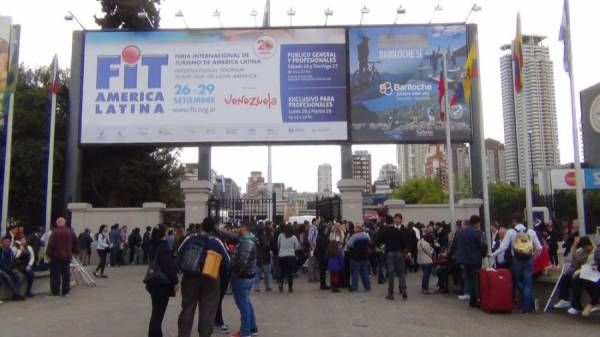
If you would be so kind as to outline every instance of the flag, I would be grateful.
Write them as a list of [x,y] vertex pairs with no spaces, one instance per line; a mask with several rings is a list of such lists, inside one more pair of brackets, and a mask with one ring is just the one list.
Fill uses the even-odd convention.
[[438,99],[440,107],[440,120],[443,121],[445,120],[445,113],[446,115],[445,107],[445,103],[443,100],[445,99],[446,91],[445,85],[444,74],[442,70],[440,73],[438,87]]
[[478,76],[477,44],[473,44],[470,48],[464,67],[465,71],[465,76],[462,81],[462,85],[463,93],[464,94],[463,98],[466,102],[470,102],[471,96],[471,83],[472,79]]
[[55,53],[53,60],[52,59],[51,71],[51,75],[50,90],[52,94],[57,94],[60,88],[59,79],[59,72],[57,56]]
[[567,73],[570,73],[570,52],[571,47],[570,28],[570,21],[569,2],[568,0],[564,0],[564,4],[562,20],[559,35],[559,40],[563,42],[564,46],[563,57],[563,62],[564,68]]
[[517,16],[516,35],[514,41],[513,52],[512,59],[513,57],[514,73],[514,84],[516,93],[520,93],[523,88],[523,77],[524,61],[523,57],[522,48],[523,41],[521,31],[521,24],[520,13],[518,13]]
[[456,91],[451,100],[450,105],[451,106],[457,105],[460,103],[464,103],[465,101],[464,86],[464,82],[466,79],[465,80],[458,82]]
[[270,27],[270,0],[266,0],[265,8],[264,12],[263,21],[263,27]]

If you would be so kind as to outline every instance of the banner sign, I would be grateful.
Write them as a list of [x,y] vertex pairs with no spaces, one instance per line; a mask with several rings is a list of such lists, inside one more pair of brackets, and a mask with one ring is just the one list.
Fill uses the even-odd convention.
[[[424,25],[419,26],[361,27],[350,28],[348,32],[351,105],[351,138],[353,143],[390,143],[424,143],[439,142],[445,140],[445,124],[439,119],[438,86],[443,54],[447,54],[448,87],[446,91],[450,101],[464,75],[464,66],[468,52],[466,25]],[[458,104],[451,106],[449,113],[451,123],[452,141],[467,142],[471,140],[472,134],[471,116],[468,104],[459,100]]]
[[[575,169],[552,169],[551,172],[551,182],[553,190],[572,190],[576,189]],[[600,169],[582,169],[584,176],[584,189],[600,189]]]
[[85,32],[80,142],[86,144],[164,143],[277,142],[347,141],[346,76],[346,59],[345,30],[341,28],[309,29],[121,32]]
[[[0,115],[4,112],[5,108],[4,99],[4,93],[7,87],[8,72],[9,64],[9,48],[10,44],[11,24],[11,18],[9,17],[0,16]],[[2,123],[3,128],[4,123]]]

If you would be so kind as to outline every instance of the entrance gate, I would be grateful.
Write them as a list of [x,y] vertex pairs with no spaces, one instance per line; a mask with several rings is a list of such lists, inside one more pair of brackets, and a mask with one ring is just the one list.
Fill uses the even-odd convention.
[[271,219],[275,219],[276,215],[276,201],[274,193],[272,199],[266,198],[243,199],[241,198],[215,198],[213,195],[208,201],[208,214],[212,217],[219,223],[230,223],[239,220],[245,222],[249,222],[268,219],[271,213]]
[[316,203],[316,216],[322,218],[325,222],[341,221],[341,201],[340,197],[336,195],[336,196],[325,198],[324,197],[320,199],[317,196]]

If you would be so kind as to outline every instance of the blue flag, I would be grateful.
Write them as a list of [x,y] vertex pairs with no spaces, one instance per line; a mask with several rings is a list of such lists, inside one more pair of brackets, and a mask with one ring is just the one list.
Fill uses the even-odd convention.
[[565,71],[570,74],[571,71],[570,66],[570,54],[571,44],[570,23],[569,2],[568,0],[564,0],[564,5],[561,25],[559,35],[559,40],[563,42],[564,46],[563,57],[563,63]]

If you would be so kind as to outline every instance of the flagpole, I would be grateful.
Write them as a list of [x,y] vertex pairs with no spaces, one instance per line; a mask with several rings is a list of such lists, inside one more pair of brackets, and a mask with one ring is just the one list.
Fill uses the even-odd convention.
[[46,197],[45,224],[45,233],[50,229],[52,206],[53,174],[54,156],[55,133],[56,115],[56,93],[52,92],[51,99],[50,119],[49,140],[48,157],[47,174]]
[[572,124],[572,132],[574,152],[574,164],[576,179],[576,197],[579,232],[581,236],[586,235],[585,213],[584,209],[583,186],[583,173],[581,168],[579,137],[577,118],[575,89],[572,56],[572,44],[570,26],[570,12],[568,6],[568,1],[565,1],[564,15],[566,16],[566,22],[567,28],[564,33],[567,34],[566,39],[564,42],[566,46],[569,66],[568,71],[570,82],[571,118]]
[[447,76],[447,53],[444,51],[442,60],[444,83],[444,88],[446,89],[444,95],[444,107],[445,115],[446,147],[448,166],[447,172],[448,174],[449,203],[450,215],[450,223],[453,224],[455,219],[454,187],[453,157],[452,153],[451,140],[450,120],[449,111],[448,93]]
[[4,229],[1,233],[6,233],[8,226],[8,208],[9,202],[10,180],[11,168],[12,146],[13,121],[14,109],[14,91],[9,94],[8,108],[7,111],[6,136],[6,144],[5,155],[3,184],[2,199],[2,214],[1,223]]
[[[267,218],[272,221],[274,221],[273,216],[272,218],[273,210],[272,199],[273,195],[272,174],[272,149],[271,145],[267,145],[268,156],[267,179],[267,197],[269,201],[268,214]],[[263,27],[270,27],[270,0],[267,0],[265,4],[265,10],[263,20]]]

